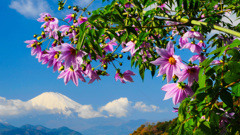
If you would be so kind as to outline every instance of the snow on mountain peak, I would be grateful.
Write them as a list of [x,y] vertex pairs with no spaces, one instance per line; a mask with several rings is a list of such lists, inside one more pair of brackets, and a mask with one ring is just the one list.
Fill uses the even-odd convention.
[[60,93],[50,92],[46,92],[28,101],[29,102],[31,103],[33,107],[38,108],[42,110],[48,109],[51,110],[59,112],[57,113],[62,113],[66,115],[69,115],[73,112],[70,110],[75,110],[79,108],[81,108],[82,105],[61,94]]

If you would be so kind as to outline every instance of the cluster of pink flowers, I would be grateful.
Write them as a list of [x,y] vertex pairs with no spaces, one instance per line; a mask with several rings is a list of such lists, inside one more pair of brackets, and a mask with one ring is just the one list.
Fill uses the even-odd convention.
[[[181,56],[174,55],[174,45],[170,40],[167,45],[166,49],[156,47],[156,51],[160,57],[153,61],[151,63],[155,65],[160,66],[158,74],[158,76],[165,74],[166,74],[167,78],[167,83],[171,81],[173,77],[178,77],[178,81],[177,83],[173,83],[167,84],[162,87],[162,91],[163,90],[167,92],[165,96],[164,100],[171,98],[173,98],[173,102],[175,105],[180,102],[187,97],[193,95],[193,92],[190,87],[191,86],[193,85],[194,81],[198,82],[198,77],[199,71],[200,69],[198,65],[191,64],[187,65],[185,65],[180,57]],[[202,41],[206,39],[204,37],[200,32],[192,31],[187,31],[179,40],[179,42],[181,49],[187,48],[188,49],[193,53],[197,53],[197,55],[192,56],[190,59],[192,62],[198,59],[201,62],[206,59],[202,53],[201,52],[203,51],[202,47],[206,48],[206,44]],[[189,39],[198,40],[200,41],[196,44],[193,42],[189,42]],[[188,84],[186,84],[182,83],[188,78]]]
[[[27,47],[31,49],[31,55],[35,55],[39,62],[43,64],[48,64],[48,68],[53,66],[53,70],[54,72],[58,70],[60,73],[57,79],[63,78],[66,85],[71,79],[75,85],[78,86],[78,80],[79,78],[82,82],[86,82],[85,77],[89,78],[89,84],[97,80],[101,80],[99,75],[103,75],[108,76],[109,74],[105,72],[103,74],[102,70],[95,70],[92,66],[89,61],[91,60],[91,55],[82,50],[77,50],[76,46],[78,39],[78,29],[82,23],[87,22],[87,17],[83,17],[81,16],[77,18],[77,14],[71,14],[67,15],[65,19],[69,19],[68,21],[68,25],[63,25],[59,26],[59,22],[57,18],[53,17],[48,13],[42,13],[38,19],[36,19],[40,22],[44,22],[41,27],[45,29],[44,30],[41,35],[36,39],[24,41],[28,44]],[[120,72],[116,73],[115,78],[117,80],[119,79],[123,84],[126,81],[133,82],[132,75],[136,75],[131,71],[128,70],[122,74]],[[114,46],[118,45],[115,39],[109,40],[111,39],[105,38],[105,44],[100,45],[105,52],[110,52],[114,51]],[[43,49],[42,43],[49,38],[54,40],[49,48]],[[109,64],[109,61],[104,60],[105,55],[101,56],[103,57],[97,56],[103,66],[105,64]],[[64,43],[64,38],[68,38],[71,43]],[[87,57],[88,56],[90,60],[84,60],[83,57]],[[72,25],[69,24],[72,23]]]

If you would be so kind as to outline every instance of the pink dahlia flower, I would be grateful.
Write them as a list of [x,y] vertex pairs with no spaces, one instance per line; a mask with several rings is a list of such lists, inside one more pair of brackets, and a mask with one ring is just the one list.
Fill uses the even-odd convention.
[[69,68],[72,64],[74,70],[78,69],[81,65],[83,62],[82,57],[84,57],[87,53],[83,51],[79,50],[79,51],[73,46],[72,45],[67,43],[64,43],[60,46],[59,46],[52,48],[56,51],[60,51],[61,53],[58,59],[58,61],[63,61],[64,59],[65,63],[65,68]]
[[115,78],[116,82],[118,79],[123,83],[127,83],[124,81],[133,82],[133,80],[131,76],[136,74],[132,72],[133,71],[128,70],[126,71],[122,74],[121,73],[117,73],[115,74]]
[[176,55],[174,55],[174,46],[172,42],[170,41],[169,41],[166,49],[158,48],[156,50],[159,55],[162,57],[155,59],[157,60],[150,62],[155,65],[160,65],[159,72],[158,76],[165,74],[167,75],[167,82],[169,83],[174,75],[175,74],[181,71],[179,70],[181,69],[185,66],[184,65],[181,61],[182,61],[180,57]]
[[194,52],[200,54],[202,50],[202,48],[198,45],[197,45],[192,42],[191,43],[187,43],[182,46],[182,50],[184,48],[188,48],[193,54]]
[[86,70],[84,72],[85,76],[88,76],[90,78],[90,82],[89,80],[88,84],[92,83],[96,80],[99,81],[97,80],[101,80],[99,76],[95,70],[92,70],[91,64],[87,64],[89,65],[86,65]]
[[188,86],[192,86],[195,79],[196,82],[198,82],[198,76],[200,68],[196,65],[194,66],[185,66],[185,67],[181,72],[177,74],[179,79],[178,82],[181,82],[188,78]]
[[58,79],[63,78],[64,78],[64,81],[65,85],[70,81],[68,80],[72,80],[77,87],[78,85],[78,77],[81,81],[86,82],[83,76],[82,77],[82,72],[78,69],[79,70],[74,70],[74,69],[70,67],[71,68],[66,69],[60,73],[60,76],[59,74]]
[[26,47],[29,48],[31,48],[31,54],[32,56],[42,52],[41,50],[41,46],[39,44],[38,46],[38,41],[34,39],[35,40],[28,40],[24,42],[28,44]]
[[198,45],[198,46],[206,48],[206,45],[205,44],[201,39],[197,45]]
[[204,36],[199,32],[195,31],[187,31],[183,36],[183,38],[196,38],[198,40],[205,40]]
[[189,61],[194,62],[195,60],[199,60],[199,62],[203,62],[206,58],[203,54],[199,54],[197,55],[193,55],[189,60]]
[[161,88],[162,90],[167,92],[164,98],[164,100],[166,100],[172,98],[174,105],[178,104],[180,102],[186,98],[186,97],[191,96],[194,94],[190,87],[182,83],[169,83],[171,84],[167,84],[165,85]]
[[74,25],[75,26],[76,26],[80,25],[88,20],[88,18],[86,17],[79,17],[76,24],[75,22]]
[[69,22],[70,22],[75,18],[75,14],[70,14],[65,16],[67,16],[67,17],[63,19],[69,19],[68,23]]
[[113,49],[114,51],[113,46],[117,46],[116,40],[114,37],[111,41],[110,39],[110,42],[109,42],[104,45],[101,46],[104,46],[104,49],[107,53],[109,51],[113,51]]
[[121,52],[126,52],[130,51],[132,57],[138,49],[135,49],[135,43],[131,41],[130,41],[126,44],[126,46],[124,49],[123,48]]

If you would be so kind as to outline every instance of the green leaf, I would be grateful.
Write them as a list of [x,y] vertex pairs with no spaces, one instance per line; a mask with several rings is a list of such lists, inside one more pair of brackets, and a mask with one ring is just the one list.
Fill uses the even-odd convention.
[[205,59],[201,64],[201,65],[205,67],[209,66],[209,65],[217,56],[218,55],[214,56],[215,57]]
[[232,55],[234,59],[239,60],[240,58],[240,54],[238,50],[236,49],[229,49],[228,51],[227,49],[227,54],[231,55],[231,57]]
[[134,28],[130,26],[126,26],[127,33],[128,31],[130,35],[130,32],[136,35],[137,37],[138,34],[135,29],[136,28]]
[[201,102],[202,101],[204,100],[207,95],[207,93],[200,93],[196,95],[196,99]]
[[233,100],[231,95],[228,91],[224,89],[220,94],[220,97],[223,102],[229,107],[233,108]]
[[82,47],[84,43],[87,32],[88,34],[88,29],[86,29],[87,24],[85,23],[81,24],[81,25],[79,29],[80,29],[79,35],[80,33],[78,41],[76,48],[78,50],[80,50]]
[[203,120],[205,121],[200,121],[198,124],[198,125],[202,132],[204,132],[205,135],[212,135],[211,130],[209,123],[210,122]]
[[101,16],[99,15],[93,15],[87,19],[89,20],[87,21],[92,21],[96,20]]
[[240,40],[238,39],[236,39],[230,44],[230,48],[237,47],[240,45]]
[[184,133],[184,124],[181,124],[177,133],[177,135],[183,135]]
[[240,73],[240,69],[239,71],[240,67],[240,63],[234,62],[235,61],[230,61],[228,64],[228,66],[231,72],[234,73]]
[[212,87],[210,86],[206,86],[208,87],[198,88],[197,90],[194,94],[193,97],[197,95],[199,93],[206,91],[210,88]]
[[235,96],[240,96],[240,84],[239,84],[237,85],[236,85],[232,87],[232,91]]
[[205,87],[206,77],[206,75],[202,73],[204,73],[204,68],[201,68],[199,72],[199,82],[198,80],[199,84],[199,88],[201,88]]
[[140,77],[141,75],[142,80],[144,80],[145,68],[144,64],[140,64],[139,71]]
[[239,78],[240,80],[240,75],[235,73],[233,73],[229,71],[230,72],[227,72],[224,76],[224,81],[228,84],[229,84],[238,80]]
[[221,50],[225,48],[227,46],[223,46],[223,47],[218,48],[213,51],[208,54],[210,55],[215,54],[221,52]]

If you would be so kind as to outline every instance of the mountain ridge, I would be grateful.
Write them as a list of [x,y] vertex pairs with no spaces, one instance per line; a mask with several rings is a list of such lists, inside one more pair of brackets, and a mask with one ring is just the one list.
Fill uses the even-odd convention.
[[0,134],[3,135],[13,135],[11,134],[27,135],[31,134],[38,135],[82,135],[82,134],[69,128],[64,126],[65,127],[56,128],[52,129],[39,125],[34,126],[34,125],[27,124],[20,127],[15,127],[9,124],[1,123],[0,124]]

